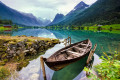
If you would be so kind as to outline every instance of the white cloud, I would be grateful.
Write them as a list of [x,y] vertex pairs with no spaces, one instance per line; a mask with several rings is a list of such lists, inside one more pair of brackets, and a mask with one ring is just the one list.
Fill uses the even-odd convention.
[[[80,2],[83,1],[81,0],[0,0],[8,6],[19,11],[25,12],[27,13],[31,13],[38,17],[46,18],[51,19],[55,18],[54,17],[57,13],[61,13],[65,15],[71,10]],[[89,4],[89,5],[95,2],[97,0],[83,0],[85,3]]]

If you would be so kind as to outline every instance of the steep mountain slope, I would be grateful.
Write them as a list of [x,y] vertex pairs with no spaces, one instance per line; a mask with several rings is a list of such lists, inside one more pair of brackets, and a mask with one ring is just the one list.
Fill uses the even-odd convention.
[[90,6],[88,5],[82,1],[77,5],[75,6],[73,10],[69,12],[66,16],[69,16],[77,14],[81,12]]
[[62,22],[62,23],[66,23],[67,22],[72,21],[72,20],[75,16],[79,14],[89,7],[89,5],[88,5],[82,1],[77,5],[75,6],[73,10],[72,10],[65,16],[63,21]]
[[66,15],[62,21],[57,24],[58,26],[58,24],[61,25],[65,25],[67,23],[65,22],[70,22],[75,16],[82,12],[90,6],[88,5],[82,1],[80,3],[75,6],[73,10],[72,10]]
[[26,13],[23,13],[10,8],[4,4],[0,1],[0,15],[1,19],[5,19],[12,20],[13,23],[20,24],[28,26],[42,26],[43,25],[42,21],[39,20],[39,22],[37,19],[34,15]]
[[56,15],[54,19],[49,25],[54,25],[58,23],[64,19],[64,15],[62,14],[56,14]]
[[80,13],[76,15],[70,19],[66,21],[62,21],[56,25],[87,25],[102,24],[109,24],[120,23],[120,0],[99,0],[91,6]]

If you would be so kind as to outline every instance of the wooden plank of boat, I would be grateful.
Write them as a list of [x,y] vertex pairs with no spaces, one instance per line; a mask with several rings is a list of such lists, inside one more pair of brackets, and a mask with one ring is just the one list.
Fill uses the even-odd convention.
[[66,47],[59,50],[52,55],[48,58],[43,58],[45,63],[46,63],[48,67],[56,71],[61,69],[70,64],[77,61],[86,56],[89,55],[90,51],[92,47],[92,44],[90,40],[88,39],[77,43],[72,44],[68,46],[66,46]]

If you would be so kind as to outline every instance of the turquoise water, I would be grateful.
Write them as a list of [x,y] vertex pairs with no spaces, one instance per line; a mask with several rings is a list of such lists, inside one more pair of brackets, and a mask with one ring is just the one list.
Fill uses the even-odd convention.
[[72,43],[78,42],[86,39],[90,39],[93,45],[95,45],[97,42],[98,47],[97,45],[96,53],[96,55],[97,53],[100,57],[104,51],[105,52],[108,54],[112,52],[120,50],[119,48],[120,44],[120,34],[114,34],[110,33],[98,32],[100,31],[96,32],[90,31],[86,31],[82,30],[84,31],[78,30],[56,30],[58,31],[54,30],[38,29],[22,29],[24,30],[19,30],[15,32],[12,33],[12,36],[21,35],[33,36],[40,37],[47,37],[51,38],[64,39],[68,37],[69,36],[71,36],[72,40]]
[[[75,43],[89,38],[94,46],[97,42],[97,46],[98,45],[96,50],[95,53],[97,53],[93,56],[95,56],[94,62],[95,64],[99,62],[99,57],[104,54],[102,53],[105,52],[109,55],[112,52],[120,50],[119,48],[120,44],[120,34],[116,34],[100,32],[99,31],[97,32],[88,31],[80,30],[55,30],[39,29],[19,29],[21,30],[14,31],[11,33],[9,34],[13,36],[20,35],[34,36],[39,37],[54,38],[58,39],[63,40],[69,36],[71,36],[72,40],[72,43]],[[46,67],[47,80],[74,80],[78,80],[82,78],[83,77],[85,77],[85,73],[82,71],[84,67],[85,63],[85,62],[87,58],[83,58],[83,59],[77,62],[70,65],[59,71],[54,72],[54,71],[50,69],[46,66],[45,69]],[[30,63],[27,67],[23,68],[20,72],[18,72],[20,76],[19,78],[21,78],[23,80],[43,80],[42,75],[42,73],[39,78],[40,71],[40,62],[39,58],[36,59],[30,62]],[[47,51],[46,51],[45,55],[43,55],[41,56],[48,57],[54,53],[56,51],[60,49],[65,46],[62,44],[57,44],[56,46],[52,48]]]

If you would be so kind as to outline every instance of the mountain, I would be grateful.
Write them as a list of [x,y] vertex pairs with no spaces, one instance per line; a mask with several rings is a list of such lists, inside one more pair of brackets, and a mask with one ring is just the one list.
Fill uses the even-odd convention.
[[62,14],[56,14],[56,15],[54,19],[49,25],[54,25],[58,23],[64,19],[64,15]]
[[42,21],[38,20],[34,15],[30,13],[26,13],[20,12],[11,8],[7,6],[3,3],[0,1],[0,18],[3,19],[12,20],[13,23],[22,25],[31,26],[43,26],[44,24],[43,25]]
[[58,23],[57,26],[58,24],[62,25],[67,24],[65,23],[71,21],[74,17],[82,12],[90,6],[88,5],[82,1],[80,3],[75,6],[73,10],[72,10],[65,16],[63,20]]
[[73,10],[70,11],[67,15],[67,16],[76,14],[81,12],[90,6],[88,5],[82,1],[77,5],[75,6]]
[[44,19],[40,17],[39,16],[38,20],[42,21],[44,27],[45,26],[46,26],[51,23],[51,20],[47,19]]
[[83,9],[87,7],[89,7],[89,5],[88,5],[82,1],[73,8],[77,10],[78,8],[78,10]]
[[61,21],[61,22],[56,25],[87,25],[102,24],[102,25],[109,24],[119,24],[120,22],[120,0],[97,0],[95,3],[88,8],[81,12],[76,15],[77,14],[73,14],[73,17],[70,19]]

